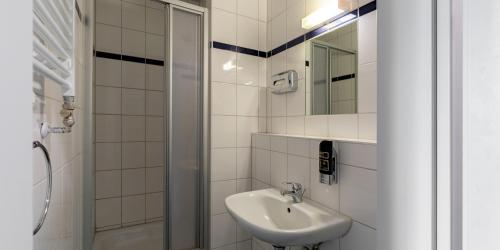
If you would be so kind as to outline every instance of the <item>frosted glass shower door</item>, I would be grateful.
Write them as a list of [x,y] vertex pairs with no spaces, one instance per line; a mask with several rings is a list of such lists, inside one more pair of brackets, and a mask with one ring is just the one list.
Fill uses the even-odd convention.
[[203,190],[202,192],[204,157],[203,153],[204,137],[204,108],[205,104],[204,65],[204,37],[203,14],[180,6],[169,5],[167,23],[169,37],[167,42],[168,46],[167,56],[169,57],[167,71],[168,84],[167,125],[167,138],[168,144],[167,161],[167,211],[168,215],[167,224],[169,236],[166,248],[176,250],[202,248],[203,233],[199,229],[203,227]]

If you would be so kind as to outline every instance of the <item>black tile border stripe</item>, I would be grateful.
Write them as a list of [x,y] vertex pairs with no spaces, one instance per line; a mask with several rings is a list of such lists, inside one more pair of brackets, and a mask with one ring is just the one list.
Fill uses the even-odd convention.
[[[324,27],[327,25],[324,25],[295,38],[290,41],[275,48],[267,52],[247,48],[238,46],[215,41],[212,41],[211,44],[212,48],[214,48],[236,52],[249,55],[256,56],[263,58],[268,58],[272,56],[280,53],[288,49],[300,44],[325,32],[330,30]],[[357,14],[358,18],[364,15],[376,10],[376,0],[362,6],[357,9],[339,16],[335,17],[328,22],[329,23],[333,22],[349,14]]]
[[340,76],[336,77],[333,77],[331,80],[331,82],[334,82],[344,80],[355,78],[357,76],[354,74],[349,74],[347,75]]
[[117,60],[133,62],[138,63],[142,63],[160,66],[164,66],[164,61],[160,60],[152,59],[145,58],[132,56],[113,53],[100,51],[95,51],[95,56],[97,57],[110,59]]

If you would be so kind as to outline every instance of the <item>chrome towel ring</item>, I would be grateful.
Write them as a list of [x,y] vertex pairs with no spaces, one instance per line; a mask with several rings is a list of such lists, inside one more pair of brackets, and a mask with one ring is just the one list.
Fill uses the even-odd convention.
[[44,154],[45,158],[46,166],[47,182],[47,186],[45,199],[44,204],[44,208],[41,214],[36,227],[35,227],[33,231],[33,235],[36,235],[43,225],[47,215],[51,199],[52,185],[52,168],[49,154],[47,150],[44,145],[40,142],[38,141],[34,141],[32,145],[33,149],[38,148],[40,148]]

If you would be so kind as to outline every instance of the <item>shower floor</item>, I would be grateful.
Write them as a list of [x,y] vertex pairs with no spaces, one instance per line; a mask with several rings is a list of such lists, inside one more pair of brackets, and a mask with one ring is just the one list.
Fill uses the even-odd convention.
[[156,222],[147,224],[113,230],[96,233],[93,250],[163,250],[163,222]]

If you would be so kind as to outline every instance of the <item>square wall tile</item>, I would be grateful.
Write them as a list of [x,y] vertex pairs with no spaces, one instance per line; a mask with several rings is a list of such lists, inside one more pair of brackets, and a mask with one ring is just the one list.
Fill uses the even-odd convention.
[[287,153],[287,137],[285,136],[280,136],[270,135],[270,150],[273,151],[278,152]]
[[121,68],[121,61],[117,60],[95,57],[95,81],[96,85],[108,86],[113,87],[121,87],[121,80],[122,82],[121,75],[122,77]]
[[141,63],[137,63],[133,62],[123,61],[122,64],[122,85],[124,88],[143,89],[145,88],[145,64]]
[[96,22],[111,25],[117,26],[121,26],[122,19],[121,18],[121,14],[122,4],[120,0],[97,0],[95,4],[96,4],[95,11],[96,9]]
[[146,141],[145,140],[145,117],[143,116],[123,116],[122,119],[122,140],[128,142]]
[[146,194],[146,219],[149,219],[163,217],[163,201],[164,195],[163,191],[158,193]]
[[359,114],[359,123],[358,127],[359,131],[359,139],[376,140],[377,138],[377,117],[376,113],[373,113],[369,114]]
[[164,164],[165,151],[164,150],[164,142],[147,142],[146,145],[146,166],[148,167],[163,166]]
[[270,184],[275,187],[280,188],[283,186],[283,182],[287,182],[287,155],[284,153],[275,152],[271,152],[270,155],[271,160],[270,167],[270,175],[271,179]]
[[268,20],[268,13],[267,15],[268,9],[268,0],[258,0],[259,8],[259,20],[265,22]]
[[270,135],[266,134],[252,134],[252,146],[256,148],[265,149],[269,150],[270,148]]
[[237,193],[243,192],[247,192],[252,190],[252,182],[250,178],[246,179],[237,179]]
[[122,113],[125,115],[145,115],[145,91],[143,90],[129,89],[122,89]]
[[302,28],[302,18],[306,16],[307,15],[305,11],[305,9],[306,1],[302,0],[296,0],[298,1],[293,1],[293,3],[286,11],[286,24],[287,40],[290,40],[302,35],[307,32],[307,30]]
[[225,213],[224,214],[216,215],[212,216],[211,225],[211,247],[214,248],[219,247],[230,244],[236,242],[236,223],[229,214]]
[[228,51],[217,49],[211,49],[212,55],[212,68],[211,66],[212,74],[212,80],[214,81],[228,83],[236,83],[236,64],[237,66],[236,57],[236,52]]
[[116,225],[121,225],[121,198],[112,198],[110,199],[106,199],[96,200],[96,227],[102,227]]
[[237,0],[237,11],[238,15],[242,15],[254,19],[258,19],[259,17],[259,1],[238,0]]
[[122,191],[123,195],[133,195],[144,194],[145,192],[145,168],[141,168],[137,169],[131,169],[123,170],[122,175]]
[[[236,19],[237,15],[236,14],[213,8],[212,11],[212,40],[229,44],[236,44],[236,30],[237,32],[236,23],[237,23]],[[218,1],[213,1],[216,2]]]
[[96,115],[96,121],[95,125],[96,129],[96,142],[121,142],[121,115]]
[[[287,14],[283,13],[271,20],[271,48],[273,49],[283,44],[287,41],[286,38],[286,15]],[[273,0],[273,2],[274,2],[278,0]]]
[[96,29],[95,33],[96,39],[96,50],[101,51],[120,54],[122,50],[121,28],[97,23],[95,29]]
[[236,168],[237,178],[251,178],[252,172],[251,165],[252,167],[251,154],[251,148],[237,148],[236,151],[237,158],[236,164]]
[[286,118],[284,117],[275,117],[271,118],[271,132],[275,134],[282,134],[286,133]]
[[290,154],[305,157],[309,157],[309,139],[303,138],[299,138],[289,137],[287,138],[287,142],[288,154]]
[[237,119],[237,141],[236,146],[239,147],[251,147],[251,134],[257,132],[258,130],[258,117],[248,117],[238,116]]
[[220,148],[218,149],[212,149],[211,158],[211,180],[216,181],[234,179],[236,178],[236,148]]
[[123,41],[122,53],[126,55],[140,57],[145,57],[146,41],[146,33],[142,31],[138,31],[124,28],[123,30],[122,28],[122,43]]
[[339,144],[338,152],[339,162],[343,164],[376,170],[377,168],[377,148],[376,144],[367,144],[353,143],[343,142]]
[[[237,45],[243,47],[258,50],[259,48],[259,39],[258,35],[259,23],[256,19],[249,18],[244,16],[237,16]],[[248,2],[257,2],[255,1],[249,1],[245,0]]]
[[101,114],[121,114],[121,88],[108,87],[96,86],[95,89],[95,112]]
[[97,171],[102,170],[117,170],[121,169],[121,143],[95,143],[95,153],[96,169]]
[[139,195],[137,196],[131,196],[122,198],[122,204],[123,214],[122,221],[123,223],[136,222],[143,222],[145,219],[145,195]]
[[108,198],[117,197],[121,196],[121,171],[118,170],[114,171],[96,171],[96,199]]
[[259,43],[259,50],[262,51],[268,51],[268,45],[267,47],[268,41],[267,43],[268,38],[267,31],[267,26],[266,22],[259,22],[259,29],[258,33]]
[[165,69],[163,66],[151,65],[147,64],[149,65],[146,65],[146,89],[150,90],[154,90],[163,91],[164,89],[165,82],[164,81]]
[[258,57],[248,55],[239,53],[237,53],[237,65],[238,63],[237,72],[237,83],[248,86],[259,86],[259,62],[260,58]]
[[211,182],[211,211],[212,215],[220,214],[225,213],[227,212],[225,206],[224,202],[226,198],[227,197],[231,195],[236,193],[236,181],[234,180],[229,180],[225,181],[221,181]]
[[145,31],[146,10],[145,6],[141,6],[134,4],[130,4],[126,2],[122,2],[122,14],[123,18],[122,23],[122,27],[141,31]]
[[146,34],[146,57],[149,59],[163,60],[164,58],[164,37],[162,36],[151,34],[147,33],[149,34]]
[[164,92],[160,91],[147,91],[146,94],[146,115],[159,116],[164,116],[164,101],[165,97]]
[[358,72],[358,113],[377,113],[377,62],[370,63],[359,65]]
[[270,19],[272,19],[276,17],[279,14],[285,11],[286,7],[286,0],[268,0],[269,5],[268,6],[268,11],[270,15]]
[[122,168],[124,169],[135,168],[140,168],[145,167],[146,164],[145,159],[145,150],[146,152],[145,143],[143,142],[125,142],[123,143],[122,144]]
[[328,116],[306,116],[305,119],[305,135],[314,136],[328,136]]
[[218,0],[212,2],[212,8],[215,8],[223,10],[234,13],[236,13],[237,7],[237,0]]
[[329,116],[329,136],[339,138],[358,139],[358,114],[344,114],[342,115],[335,115]]
[[164,118],[162,117],[153,117],[149,116],[147,117],[146,118],[146,141],[163,141],[165,140],[164,129]]
[[237,115],[254,116],[259,116],[259,88],[250,86],[239,85],[236,87],[237,105],[236,103],[237,111]]
[[255,149],[255,174],[253,177],[267,184],[271,183],[270,182],[270,151],[266,150],[259,149]]
[[232,147],[236,147],[236,117],[232,116],[212,116],[212,148]]
[[146,8],[146,32],[155,34],[162,35],[165,33],[165,24],[164,11],[159,9],[150,8]]
[[146,192],[149,193],[156,192],[160,192],[164,190],[165,189],[164,176],[164,167],[155,167],[151,168],[146,168]]
[[211,108],[212,114],[217,115],[236,115],[236,87],[234,84],[220,83],[216,82],[212,82],[211,90],[212,94],[212,104]]
[[297,116],[293,117],[286,117],[286,133],[290,135],[304,135],[305,131],[305,117],[303,116]]
[[344,165],[339,165],[340,201],[340,212],[341,212],[351,217],[355,220],[374,228],[376,228],[376,223],[377,219],[376,215],[377,205],[377,173],[376,171]]

